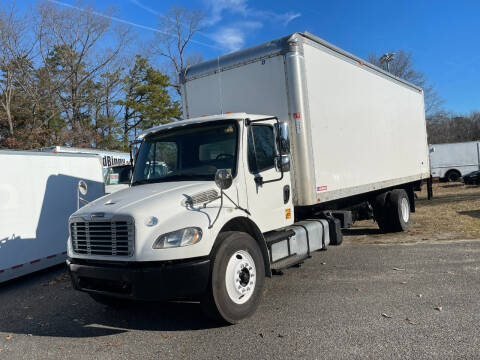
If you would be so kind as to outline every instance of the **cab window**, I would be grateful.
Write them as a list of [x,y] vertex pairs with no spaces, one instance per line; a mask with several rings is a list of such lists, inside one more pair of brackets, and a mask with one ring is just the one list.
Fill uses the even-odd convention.
[[269,125],[253,125],[249,127],[248,136],[248,164],[250,172],[256,174],[274,167],[274,161],[276,154],[275,141],[273,127]]

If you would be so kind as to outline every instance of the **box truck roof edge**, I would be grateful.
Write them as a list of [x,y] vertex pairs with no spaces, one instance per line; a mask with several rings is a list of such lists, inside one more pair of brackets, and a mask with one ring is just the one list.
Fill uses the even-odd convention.
[[400,83],[421,92],[423,91],[421,88],[378,67],[346,51],[341,49],[330,43],[308,32],[296,32],[286,36],[235,52],[193,65],[181,70],[179,76],[181,85],[187,81],[238,66],[264,58],[284,54],[292,50],[292,46],[296,46],[301,41],[309,40],[331,50],[336,53],[354,61],[376,73],[387,78]]

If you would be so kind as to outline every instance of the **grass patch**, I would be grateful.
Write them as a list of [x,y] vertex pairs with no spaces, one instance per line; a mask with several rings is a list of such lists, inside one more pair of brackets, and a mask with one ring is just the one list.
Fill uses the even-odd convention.
[[480,239],[480,186],[466,186],[461,183],[433,183],[433,189],[434,199],[426,200],[426,187],[417,193],[416,212],[412,214],[409,230],[403,233],[381,234],[378,230],[377,224],[373,221],[362,221],[355,224],[346,234],[345,238],[346,242],[365,243],[379,243],[412,242],[435,240]]

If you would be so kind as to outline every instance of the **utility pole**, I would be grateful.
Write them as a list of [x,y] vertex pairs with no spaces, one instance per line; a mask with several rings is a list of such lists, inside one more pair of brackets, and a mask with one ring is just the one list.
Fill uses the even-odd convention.
[[391,53],[386,53],[381,56],[379,60],[382,65],[385,64],[386,64],[386,71],[389,72],[389,64],[392,60],[393,61],[395,54],[394,52],[389,52]]

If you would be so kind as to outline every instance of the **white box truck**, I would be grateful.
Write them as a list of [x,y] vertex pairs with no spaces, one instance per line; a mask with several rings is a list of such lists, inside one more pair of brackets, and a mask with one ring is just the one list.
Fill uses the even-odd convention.
[[0,283],[42,269],[64,262],[67,254],[65,241],[68,237],[68,217],[78,209],[77,186],[80,180],[84,181],[88,188],[84,200],[94,200],[104,194],[102,167],[99,156],[93,155],[56,154],[25,151],[0,151],[0,164],[4,172],[0,179]]
[[430,161],[431,173],[433,177],[437,177],[441,180],[450,181],[458,181],[463,176],[477,170],[480,170],[480,141],[470,141],[472,142],[467,142],[440,144],[430,144]]
[[374,217],[384,231],[401,231],[407,229],[414,203],[414,191],[422,180],[429,177],[429,162],[422,90],[375,67],[309,34],[296,33],[277,40],[193,66],[182,72],[183,107],[187,120],[155,127],[141,134],[142,143],[136,160],[131,187],[91,203],[72,215],[69,221],[71,238],[68,243],[68,263],[75,289],[87,292],[99,302],[110,304],[125,299],[153,300],[178,298],[199,300],[207,314],[226,322],[235,323],[251,315],[259,304],[265,277],[302,262],[316,251],[341,242],[341,227],[348,227],[354,220]]

